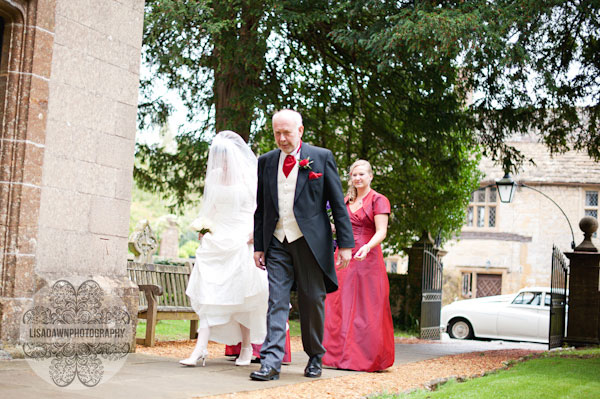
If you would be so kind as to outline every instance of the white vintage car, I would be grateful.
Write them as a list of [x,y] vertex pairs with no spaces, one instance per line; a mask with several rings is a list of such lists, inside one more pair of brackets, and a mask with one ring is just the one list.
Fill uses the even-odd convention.
[[550,287],[532,287],[522,289],[515,294],[485,297],[457,301],[443,307],[441,311],[441,331],[447,331],[451,338],[461,339],[483,338],[548,343],[549,331],[549,313],[551,300]]

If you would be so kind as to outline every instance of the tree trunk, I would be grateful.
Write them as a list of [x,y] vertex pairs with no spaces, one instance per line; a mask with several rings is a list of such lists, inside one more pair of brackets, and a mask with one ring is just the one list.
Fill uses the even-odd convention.
[[258,25],[264,11],[256,0],[249,0],[242,3],[241,10],[225,9],[221,11],[233,19],[238,11],[241,24],[224,31],[215,38],[215,44],[213,53],[214,65],[214,83],[213,87],[215,111],[215,127],[217,131],[226,130],[233,130],[248,142],[255,109],[256,99],[259,94],[260,87],[260,77],[265,65],[266,39],[269,32],[259,32]]
[[217,132],[224,130],[231,130],[236,132],[246,141],[248,141],[252,119],[252,108],[240,100],[240,90],[243,85],[239,80],[240,75],[227,71],[223,73],[215,73],[214,91],[215,101],[215,127]]

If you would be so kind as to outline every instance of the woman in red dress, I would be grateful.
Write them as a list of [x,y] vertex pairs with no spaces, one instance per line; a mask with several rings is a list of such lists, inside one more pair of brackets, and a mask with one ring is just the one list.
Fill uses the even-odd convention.
[[389,298],[389,284],[380,244],[386,236],[390,207],[389,199],[370,188],[373,173],[370,164],[363,160],[358,160],[350,168],[349,192],[346,202],[352,225],[356,245],[353,251],[353,258],[347,268],[337,271],[339,290],[327,295],[325,303],[325,327],[323,344],[326,349],[322,364],[337,368],[371,372],[385,369],[393,365],[395,356],[394,333]]

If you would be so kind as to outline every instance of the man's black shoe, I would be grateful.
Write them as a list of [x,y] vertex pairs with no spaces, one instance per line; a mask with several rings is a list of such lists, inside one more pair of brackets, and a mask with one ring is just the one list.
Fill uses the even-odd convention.
[[262,381],[279,380],[279,373],[275,369],[271,367],[266,365],[262,365],[260,370],[252,372],[249,377],[254,380]]
[[320,358],[316,356],[312,356],[309,360],[307,365],[304,371],[304,376],[306,377],[313,378],[317,378],[321,376],[322,372],[322,362]]

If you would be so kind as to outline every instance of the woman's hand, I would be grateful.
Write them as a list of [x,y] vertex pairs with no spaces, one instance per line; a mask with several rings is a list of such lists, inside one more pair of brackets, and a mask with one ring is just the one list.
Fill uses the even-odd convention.
[[251,231],[251,233],[249,233],[249,235],[248,239],[247,244],[253,244],[254,241],[253,236],[254,235]]
[[330,222],[330,225],[332,233],[335,234],[336,232],[335,224],[334,224]]
[[359,261],[361,261],[365,259],[367,255],[370,251],[370,247],[366,244],[365,244],[355,253],[354,258],[355,259]]

